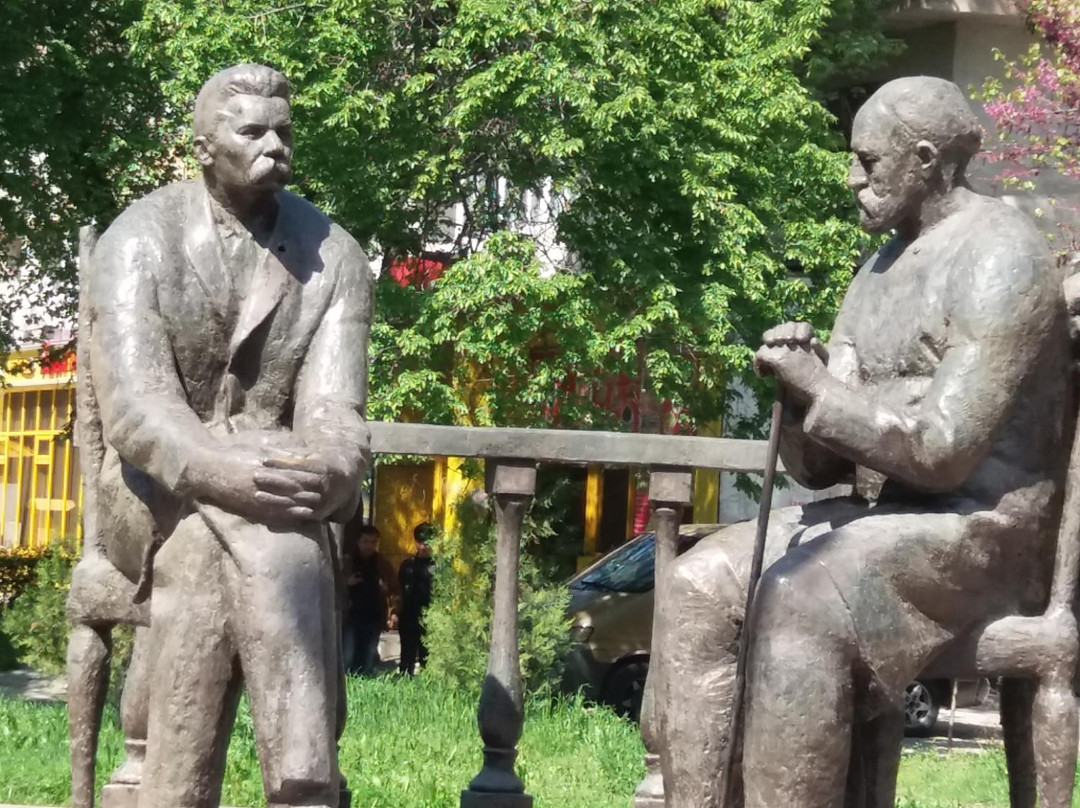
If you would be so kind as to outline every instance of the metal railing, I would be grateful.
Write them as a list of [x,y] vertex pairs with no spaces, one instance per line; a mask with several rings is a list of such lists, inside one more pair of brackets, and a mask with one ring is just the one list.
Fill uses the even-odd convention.
[[[494,503],[497,532],[493,619],[487,670],[481,690],[478,712],[479,734],[484,748],[483,768],[461,794],[461,808],[530,808],[532,801],[514,767],[524,721],[522,683],[519,656],[517,611],[520,537],[523,517],[535,493],[537,464],[541,462],[645,466],[649,472],[649,498],[653,511],[657,542],[656,577],[675,559],[678,529],[683,509],[691,505],[693,469],[756,473],[764,469],[766,450],[765,441],[566,430],[461,427],[371,422],[372,453],[480,458],[486,460],[486,488]],[[650,772],[656,767],[655,747],[646,722],[642,726]]]
[[0,534],[0,545],[18,547],[40,547],[56,539],[80,535],[79,509],[81,489],[76,453],[65,432],[71,416],[74,394],[70,385],[43,389],[9,388],[0,394]]

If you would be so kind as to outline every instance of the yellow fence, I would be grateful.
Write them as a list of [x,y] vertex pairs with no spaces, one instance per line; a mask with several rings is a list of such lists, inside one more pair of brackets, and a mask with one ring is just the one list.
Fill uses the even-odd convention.
[[16,372],[9,366],[4,388],[0,390],[0,538],[0,545],[11,547],[38,547],[58,538],[81,537],[81,491],[77,454],[69,433],[75,392],[69,373],[59,378],[50,378],[39,370]]

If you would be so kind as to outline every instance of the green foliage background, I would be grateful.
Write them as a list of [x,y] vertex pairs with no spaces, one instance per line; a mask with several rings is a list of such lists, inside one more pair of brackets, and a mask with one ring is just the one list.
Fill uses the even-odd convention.
[[[432,603],[424,615],[430,657],[423,674],[470,692],[477,692],[486,670],[490,642],[495,564],[495,527],[488,499],[477,496],[467,497],[456,507],[461,530],[438,538],[433,548],[436,564]],[[556,691],[569,645],[567,607],[570,594],[562,580],[552,580],[537,560],[540,540],[551,533],[535,510],[527,515],[522,529],[519,586],[519,646],[522,675],[526,691],[537,696],[550,696]]]
[[[106,226],[118,207],[148,186],[195,170],[185,153],[191,102],[200,84],[215,70],[244,59],[274,64],[293,80],[299,188],[381,256],[415,255],[444,232],[447,208],[465,205],[466,225],[450,251],[456,266],[430,292],[380,280],[372,352],[372,417],[466,423],[527,425],[547,421],[560,398],[557,423],[581,427],[611,423],[590,401],[558,390],[567,378],[590,382],[624,372],[680,407],[687,422],[708,422],[728,412],[731,378],[748,375],[751,350],[767,324],[798,316],[827,329],[861,243],[844,182],[846,155],[819,96],[830,88],[854,80],[895,49],[881,31],[881,0],[518,0],[330,0],[269,5],[258,0],[196,5],[178,0],[71,3],[0,0],[9,27],[0,46],[0,141],[19,143],[18,158],[0,163],[7,198],[0,206],[5,233],[26,232],[42,273],[61,281],[51,303],[71,301],[71,233],[88,217]],[[549,185],[561,201],[554,224],[580,271],[544,276],[534,241],[513,231],[525,191]],[[760,418],[728,427],[753,433]]]
[[24,585],[12,602],[5,607],[0,615],[0,630],[9,640],[21,662],[43,672],[58,675],[64,673],[69,629],[65,610],[71,575],[77,557],[60,546],[52,546],[39,556],[33,568],[31,580]]
[[[763,418],[730,416],[733,378],[763,392],[749,370],[752,352],[767,325],[802,318],[827,330],[864,240],[852,214],[843,142],[820,98],[832,88],[856,78],[894,51],[881,29],[882,0],[330,0],[273,5],[257,0],[191,4],[185,0],[0,1],[0,101],[0,238],[26,247],[0,260],[8,278],[20,271],[52,280],[41,301],[54,311],[72,308],[73,234],[89,218],[102,227],[133,197],[161,182],[196,172],[186,151],[192,98],[212,72],[241,60],[273,64],[292,80],[298,188],[388,263],[447,238],[447,212],[457,205],[465,220],[444,256],[453,264],[432,288],[401,287],[384,272],[377,284],[376,322],[372,331],[370,417],[481,425],[612,427],[615,418],[593,404],[588,386],[624,373],[657,398],[671,400],[688,428],[724,417],[729,433],[759,435]],[[525,666],[533,686],[548,680],[558,648],[563,608],[526,552],[522,620],[537,643],[526,648]],[[448,554],[471,572],[445,581],[444,595],[467,623],[482,627],[491,571],[490,542],[480,524],[449,540]],[[549,272],[538,239],[517,227],[530,195],[550,190],[551,226],[571,257],[569,271]],[[470,681],[480,659],[456,648]]]
[[[0,0],[0,173],[0,280],[23,279],[30,301],[48,313],[45,319],[73,312],[77,229],[91,220],[107,223],[127,204],[171,174],[179,133],[163,123],[164,98],[152,73],[131,59],[126,33],[143,12],[141,0]],[[4,294],[0,299],[0,356],[12,347],[11,316],[24,297]]]

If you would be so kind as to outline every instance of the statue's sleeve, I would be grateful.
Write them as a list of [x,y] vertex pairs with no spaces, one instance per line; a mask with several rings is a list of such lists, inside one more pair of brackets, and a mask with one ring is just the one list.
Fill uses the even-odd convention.
[[[826,446],[811,439],[805,428],[806,408],[792,403],[785,406],[779,446],[780,455],[786,472],[800,484],[809,489],[822,489],[848,481],[854,476],[855,464]],[[847,332],[846,323],[850,315],[845,304],[839,312],[828,347],[829,358],[828,367],[830,375],[839,380],[845,382],[854,377],[857,370],[855,349]]]
[[93,265],[89,291],[93,313],[90,359],[96,393],[100,401],[102,424],[106,440],[124,460],[150,475],[170,491],[179,494],[185,471],[194,451],[211,443],[213,438],[187,402],[158,304],[156,279],[161,262],[170,260],[164,239],[157,237],[153,223],[135,218],[130,210],[103,235],[93,254]]
[[370,454],[370,433],[364,417],[367,393],[369,331],[372,317],[373,277],[365,255],[353,239],[341,233],[346,243],[338,267],[330,303],[313,338],[299,374],[295,394],[294,429],[308,445],[336,459],[342,471],[354,482],[355,494],[354,499],[331,517],[333,521],[347,521],[354,512],[360,497],[360,482]]
[[[980,249],[981,259],[973,256],[970,268],[939,268],[957,273],[948,287],[947,315],[950,323],[944,345],[935,347],[941,357],[923,397],[913,404],[871,396],[864,387],[856,389],[832,377],[815,398],[805,418],[804,429],[811,438],[840,455],[920,490],[943,492],[958,489],[990,451],[999,428],[1009,418],[1024,378],[1051,340],[1065,337],[1060,328],[1064,311],[1060,281],[1043,249],[1033,244],[999,244]],[[887,327],[887,301],[882,301],[882,327]]]

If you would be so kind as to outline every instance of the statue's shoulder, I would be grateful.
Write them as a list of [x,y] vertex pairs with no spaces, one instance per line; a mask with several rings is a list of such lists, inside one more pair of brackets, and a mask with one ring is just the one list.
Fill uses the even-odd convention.
[[278,197],[282,212],[288,217],[292,231],[301,234],[312,249],[317,250],[325,266],[332,269],[335,274],[363,271],[370,272],[367,256],[357,240],[310,201],[290,191],[282,191]]
[[979,194],[963,213],[964,220],[963,225],[967,231],[972,245],[985,254],[998,254],[1014,260],[1026,260],[1030,262],[1040,262],[1050,260],[1050,253],[1046,236],[1040,231],[1032,218],[1022,210],[998,198]]
[[1023,297],[1031,301],[1042,301],[1033,311],[1045,306],[1061,308],[1061,273],[1054,259],[1046,237],[1026,213],[997,198],[980,196],[964,210],[957,225],[965,232],[957,255],[969,257],[956,263],[959,272],[955,285],[958,294],[988,306],[990,299],[1013,300]]
[[185,180],[168,184],[149,193],[132,203],[119,214],[106,230],[98,244],[105,241],[105,247],[115,240],[127,240],[133,237],[143,240],[155,240],[168,241],[179,232],[179,224],[184,221],[189,198],[197,191],[197,180]]

